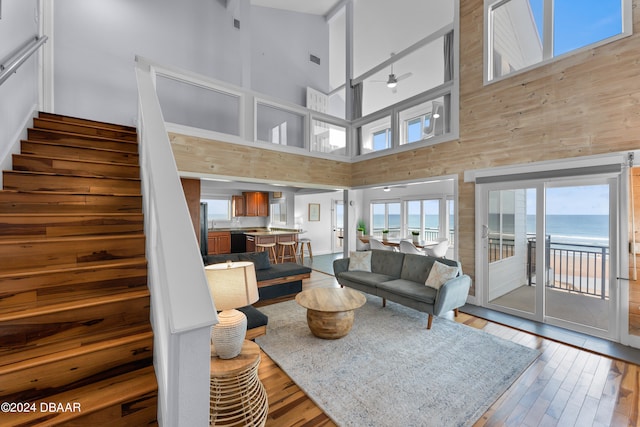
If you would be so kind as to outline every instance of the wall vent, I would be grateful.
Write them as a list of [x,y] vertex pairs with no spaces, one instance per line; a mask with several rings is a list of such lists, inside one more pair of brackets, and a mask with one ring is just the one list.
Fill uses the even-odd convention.
[[233,24],[233,25],[236,29],[240,29],[240,21],[238,19],[234,19]]
[[320,58],[312,54],[310,54],[310,61],[318,65],[320,65]]

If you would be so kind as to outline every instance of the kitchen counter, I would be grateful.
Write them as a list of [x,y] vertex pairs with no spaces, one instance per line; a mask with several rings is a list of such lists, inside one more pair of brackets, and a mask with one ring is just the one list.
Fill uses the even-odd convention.
[[270,231],[248,231],[243,234],[246,236],[246,249],[248,252],[252,252],[256,251],[256,244],[269,244],[273,243],[277,244],[281,242],[290,242],[292,241],[297,242],[300,231],[290,230],[272,230]]
[[301,231],[297,231],[291,230],[292,231],[280,230],[273,230],[269,231],[250,231],[244,232],[245,235],[252,236],[277,236],[288,235],[297,234],[301,233]]

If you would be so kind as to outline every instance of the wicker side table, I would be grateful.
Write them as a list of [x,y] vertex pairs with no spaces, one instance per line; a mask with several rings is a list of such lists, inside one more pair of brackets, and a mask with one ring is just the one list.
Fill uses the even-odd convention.
[[211,356],[210,371],[210,426],[265,426],[268,410],[268,404],[266,392],[258,376],[258,367],[260,360],[260,350],[258,345],[245,339],[240,355],[232,359],[221,359],[216,356]]

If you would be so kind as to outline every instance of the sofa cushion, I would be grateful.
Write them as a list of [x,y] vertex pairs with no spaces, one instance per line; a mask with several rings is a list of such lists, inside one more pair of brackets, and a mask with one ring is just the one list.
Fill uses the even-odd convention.
[[428,277],[425,283],[426,286],[433,288],[437,290],[449,280],[455,278],[458,274],[458,266],[449,266],[435,260],[431,269]]
[[236,309],[246,315],[247,319],[247,329],[250,329],[258,327],[268,325],[268,317],[263,313],[254,307],[250,305]]
[[271,264],[271,268],[260,270],[256,270],[256,277],[259,283],[261,281],[267,280],[302,274],[307,274],[311,273],[311,268],[298,264],[291,262],[286,262],[279,264]]
[[403,261],[402,271],[400,275],[400,278],[422,284],[424,284],[429,275],[429,273],[435,260],[435,258],[422,255],[412,254],[406,254]]
[[408,298],[428,304],[434,304],[437,292],[437,290],[433,288],[425,287],[423,283],[419,283],[404,279],[394,279],[396,280],[386,281],[378,284],[378,288],[385,291]]
[[403,265],[404,254],[398,252],[379,250],[371,250],[371,268],[372,272],[392,277],[393,278],[400,278],[400,276]]
[[353,252],[353,250],[350,254],[348,270],[351,271],[360,271],[371,272],[371,252]]
[[255,270],[263,270],[268,269],[272,266],[269,260],[269,253],[266,251],[259,252],[255,252],[239,253],[239,260],[244,261],[253,262],[255,266]]
[[339,279],[344,279],[349,281],[366,285],[370,286],[375,288],[379,283],[395,279],[395,277],[385,275],[381,274],[361,271],[347,271],[339,274]]
[[203,260],[205,265],[217,264],[221,263],[225,263],[229,260],[233,262],[239,261],[239,253],[232,253],[230,254],[223,254],[209,255],[205,256]]

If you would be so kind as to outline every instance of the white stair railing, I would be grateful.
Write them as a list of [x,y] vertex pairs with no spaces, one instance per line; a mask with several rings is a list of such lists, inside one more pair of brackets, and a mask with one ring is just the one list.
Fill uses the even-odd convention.
[[148,284],[151,295],[151,321],[154,333],[154,363],[159,390],[158,405],[158,420],[161,425],[172,426],[207,426],[209,422],[210,329],[218,320],[209,292],[199,249],[177,170],[149,66],[136,62],[136,75],[139,97],[139,119],[138,123],[143,201],[148,267]]

